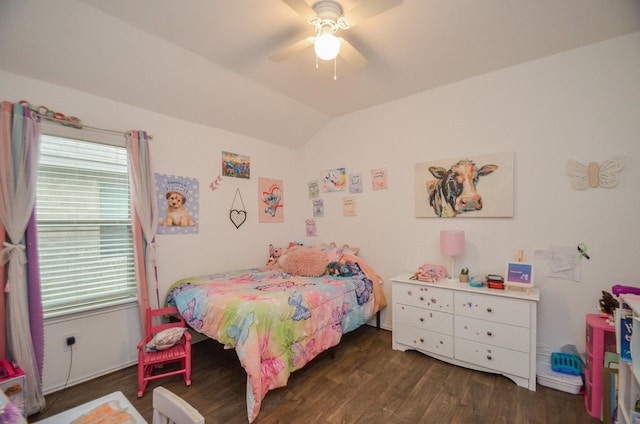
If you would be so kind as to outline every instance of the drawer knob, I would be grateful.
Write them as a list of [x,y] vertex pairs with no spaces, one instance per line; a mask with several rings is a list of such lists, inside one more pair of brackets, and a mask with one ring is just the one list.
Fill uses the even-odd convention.
[[490,308],[487,308],[487,312],[491,313],[492,312],[492,308],[488,307]]
[[492,356],[491,355],[487,355],[487,357],[486,357],[488,360],[492,360]]
[[424,318],[422,317],[419,318],[420,322],[424,322]]
[[424,343],[424,339],[422,338],[420,338],[420,342],[423,343]]
[[492,332],[491,331],[487,331],[487,335],[490,336],[492,336]]

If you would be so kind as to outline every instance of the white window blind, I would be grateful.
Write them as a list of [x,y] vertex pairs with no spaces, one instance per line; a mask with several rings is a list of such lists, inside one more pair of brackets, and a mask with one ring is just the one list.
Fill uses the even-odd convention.
[[[42,133],[40,145],[41,157],[38,171],[36,209],[43,306],[45,318],[114,305],[135,300],[136,290],[126,150],[124,146],[116,146],[79,139],[49,135]],[[90,138],[85,131],[81,131],[82,138]]]

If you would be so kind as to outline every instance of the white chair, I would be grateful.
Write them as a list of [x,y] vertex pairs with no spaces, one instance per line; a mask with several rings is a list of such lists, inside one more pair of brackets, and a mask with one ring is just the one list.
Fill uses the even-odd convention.
[[152,402],[153,410],[153,415],[152,424],[204,424],[204,417],[186,401],[172,392],[162,386],[158,386],[153,391],[153,398]]

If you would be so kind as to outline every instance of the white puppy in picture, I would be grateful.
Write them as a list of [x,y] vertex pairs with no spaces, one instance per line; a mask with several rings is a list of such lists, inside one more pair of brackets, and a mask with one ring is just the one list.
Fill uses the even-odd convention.
[[184,205],[188,199],[183,194],[173,191],[166,192],[167,206],[166,217],[163,221],[161,217],[159,223],[164,226],[191,226],[195,225]]

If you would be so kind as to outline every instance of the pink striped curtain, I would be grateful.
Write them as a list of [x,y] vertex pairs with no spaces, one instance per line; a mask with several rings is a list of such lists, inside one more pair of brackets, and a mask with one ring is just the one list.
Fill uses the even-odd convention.
[[155,239],[158,223],[158,211],[154,177],[149,148],[149,137],[145,131],[131,131],[127,136],[128,160],[132,202],[134,207],[132,213],[134,232],[134,249],[138,287],[138,299],[142,330],[144,334],[146,320],[145,313],[146,307],[156,308],[160,307],[160,298],[158,289]]

